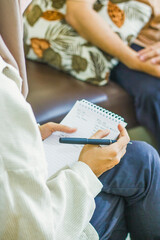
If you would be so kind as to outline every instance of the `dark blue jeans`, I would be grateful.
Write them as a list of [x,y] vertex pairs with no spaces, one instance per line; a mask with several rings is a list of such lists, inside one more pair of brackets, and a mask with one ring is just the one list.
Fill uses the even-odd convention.
[[[124,65],[124,64],[120,63],[112,70],[111,75],[111,79],[117,83],[121,86],[133,97],[136,113],[137,119],[141,125],[145,126],[152,132],[155,137],[157,141],[158,148],[159,154],[160,152],[160,79],[144,73],[132,70],[128,68]],[[138,46],[134,44],[130,47],[137,51],[143,48]]]
[[129,232],[131,236],[132,240],[160,240],[160,162],[159,155],[155,149],[146,143],[134,141],[132,145],[128,145],[127,152],[118,165],[101,175],[99,179],[103,184],[102,192],[95,198],[96,204],[96,208],[93,216],[91,222],[99,234],[101,240],[124,240]]

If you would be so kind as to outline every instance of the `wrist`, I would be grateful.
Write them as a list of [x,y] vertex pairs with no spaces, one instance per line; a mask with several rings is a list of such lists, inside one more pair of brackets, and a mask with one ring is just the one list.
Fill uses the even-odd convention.
[[130,49],[129,53],[128,51],[126,55],[122,57],[121,62],[123,62],[123,64],[124,64],[129,68],[133,70],[142,70],[142,63],[137,56],[137,52],[131,49]]

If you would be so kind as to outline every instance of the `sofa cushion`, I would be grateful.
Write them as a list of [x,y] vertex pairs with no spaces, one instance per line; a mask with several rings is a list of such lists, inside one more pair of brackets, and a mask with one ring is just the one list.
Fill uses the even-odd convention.
[[33,62],[27,59],[27,70],[29,86],[29,94],[27,100],[31,105],[35,114],[37,122],[44,123],[49,121],[60,122],[72,107],[76,101],[76,100],[85,99],[94,103],[124,117],[125,121],[128,122],[128,129],[137,125],[133,104],[132,98],[119,86],[115,82],[110,81],[107,86],[100,87],[96,86],[77,80],[73,77],[66,73],[61,72],[47,65],[41,63]]
[[[50,1],[38,0],[33,0],[31,4],[26,11],[24,15],[24,39],[25,53],[28,59],[36,60],[47,63],[52,66],[69,73],[76,78],[96,85],[104,85],[108,82],[110,70],[119,62],[114,58],[105,52],[105,53],[87,41],[82,37],[65,21],[66,9],[66,1]],[[101,1],[97,0],[94,6],[95,9],[102,18],[121,39],[127,44],[131,44],[134,40],[140,31],[149,20],[151,15],[151,9],[148,5],[135,1],[128,1],[124,0],[118,1],[113,1],[105,0]],[[104,38],[108,38],[107,37],[104,33]]]

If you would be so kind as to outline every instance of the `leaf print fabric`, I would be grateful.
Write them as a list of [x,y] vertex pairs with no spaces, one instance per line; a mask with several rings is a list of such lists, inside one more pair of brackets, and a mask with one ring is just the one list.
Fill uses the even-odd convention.
[[52,7],[57,9],[61,9],[64,5],[66,1],[67,0],[52,0]]
[[[100,86],[104,85],[108,82],[110,70],[118,63],[117,59],[102,51],[91,43],[82,38],[65,20],[66,8],[66,0],[33,0],[31,4],[26,11],[24,15],[24,48],[26,57],[33,60],[44,62],[58,69],[66,72],[72,75],[78,79],[84,81]],[[116,34],[127,44],[131,44],[137,36],[139,32],[148,21],[151,15],[151,9],[149,6],[134,0],[97,0],[93,6],[94,10],[108,23]]]
[[42,12],[41,8],[37,5],[34,6],[34,4],[31,10],[32,11],[28,11],[27,18],[27,20],[30,26],[33,26],[42,15],[43,12]]

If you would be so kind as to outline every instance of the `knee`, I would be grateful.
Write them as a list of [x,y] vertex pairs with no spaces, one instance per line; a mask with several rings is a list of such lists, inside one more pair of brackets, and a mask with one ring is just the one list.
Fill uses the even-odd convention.
[[144,169],[146,169],[146,168],[150,170],[156,168],[160,169],[160,158],[158,153],[154,147],[153,147],[149,144],[145,142],[141,141],[135,141],[134,140],[133,145],[134,156],[136,156],[138,164]]
[[151,106],[153,110],[153,107],[154,109],[156,105],[160,103],[160,98],[159,89],[157,89],[158,91],[155,90],[155,91],[150,92],[149,90],[143,93],[138,97],[140,98],[137,98],[136,104],[146,109],[146,111],[149,107],[149,110]]

